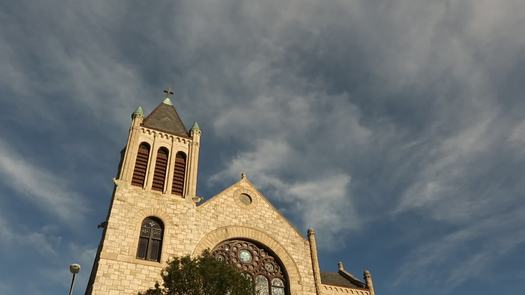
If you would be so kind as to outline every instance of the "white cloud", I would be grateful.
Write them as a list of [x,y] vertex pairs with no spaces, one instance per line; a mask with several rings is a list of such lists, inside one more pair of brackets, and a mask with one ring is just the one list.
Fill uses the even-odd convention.
[[0,141],[0,173],[3,184],[46,212],[55,215],[69,226],[74,226],[79,224],[84,220],[84,215],[87,211],[81,196],[69,187],[67,179],[62,176],[55,175],[50,171],[37,166],[11,149],[6,143]]
[[237,155],[231,162],[226,165],[227,169],[213,176],[212,182],[225,181],[237,177],[242,172],[247,172],[250,179],[264,191],[270,193],[273,198],[278,200],[291,208],[291,213],[300,217],[303,228],[314,227],[321,237],[318,241],[322,248],[330,249],[335,247],[339,243],[344,243],[345,239],[340,236],[341,232],[360,228],[361,223],[352,204],[352,197],[347,189],[350,184],[350,176],[342,172],[318,172],[308,178],[290,182],[286,178],[279,176],[293,165],[295,161],[300,161],[303,156],[300,151],[294,150],[284,142],[268,140],[256,142],[254,151],[247,151]]
[[[524,220],[504,220],[501,224],[485,227],[486,235],[479,234],[474,225],[483,218],[495,219],[520,200],[521,167],[516,159],[525,145],[525,123],[509,115],[516,104],[510,100],[495,81],[512,79],[511,68],[520,67],[525,44],[522,35],[524,2],[520,0],[420,1],[416,0],[382,1],[256,1],[189,1],[135,8],[136,3],[119,6],[102,0],[77,3],[34,4],[11,7],[8,11],[24,13],[4,13],[0,30],[0,88],[17,96],[16,111],[5,113],[26,124],[68,124],[54,108],[59,104],[94,115],[89,124],[109,121],[122,127],[129,123],[128,113],[142,100],[157,104],[152,88],[175,82],[179,84],[177,106],[186,106],[210,128],[203,133],[215,133],[219,141],[206,143],[218,148],[224,142],[238,144],[238,153],[223,163],[224,169],[212,176],[212,184],[238,177],[243,170],[268,195],[284,203],[304,225],[318,227],[318,234],[329,233],[328,241],[349,230],[363,227],[370,218],[384,219],[382,213],[393,208],[393,218],[413,213],[433,223],[451,225],[459,230],[438,234],[434,245],[404,240],[418,263],[407,265],[404,283],[410,283],[410,275],[431,269],[442,260],[451,260],[467,243],[488,243],[492,235]],[[71,221],[82,206],[80,198],[62,178],[24,158],[3,143],[0,147],[0,171],[6,186],[63,220]],[[494,262],[484,256],[497,248],[491,243],[490,247],[476,250],[446,276],[453,285],[463,281],[462,272],[477,275]],[[376,201],[367,212],[353,207],[368,196]],[[503,144],[510,144],[516,154],[506,153]],[[21,110],[30,110],[32,116],[20,117]],[[11,105],[14,100],[4,94],[3,99]],[[353,195],[354,188],[369,195]],[[116,137],[104,130],[99,136]],[[501,244],[502,250],[513,247]]]

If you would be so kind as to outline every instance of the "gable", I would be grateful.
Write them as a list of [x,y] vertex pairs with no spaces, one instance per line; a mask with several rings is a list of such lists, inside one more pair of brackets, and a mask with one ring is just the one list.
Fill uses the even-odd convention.
[[267,198],[261,193],[257,189],[246,177],[242,177],[240,181],[227,188],[207,201],[198,206],[197,211],[215,211],[214,213],[218,218],[222,215],[233,216],[240,220],[266,231],[270,229],[266,228],[270,222],[274,227],[284,227],[287,232],[303,242],[307,242],[305,238],[297,228],[283,216],[281,212],[271,204]]

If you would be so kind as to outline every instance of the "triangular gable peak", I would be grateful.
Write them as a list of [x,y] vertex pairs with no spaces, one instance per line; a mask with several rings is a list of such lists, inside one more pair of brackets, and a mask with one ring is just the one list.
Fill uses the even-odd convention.
[[178,113],[169,98],[166,98],[163,102],[158,105],[144,120],[141,125],[145,127],[184,137],[188,137],[190,136],[187,129],[181,119]]
[[[238,206],[255,206],[257,209],[265,207],[263,204],[268,206],[268,210],[275,212],[277,216],[295,232],[303,241],[307,241],[298,229],[270,202],[253,184],[243,172],[240,180],[203,203],[198,206],[198,209],[202,210],[206,210],[206,208],[220,202],[224,199],[232,199]],[[223,213],[228,214],[228,211]]]

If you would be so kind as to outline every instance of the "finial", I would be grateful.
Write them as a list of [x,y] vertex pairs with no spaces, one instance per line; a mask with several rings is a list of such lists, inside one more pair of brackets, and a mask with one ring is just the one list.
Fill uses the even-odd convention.
[[338,270],[340,271],[344,271],[344,267],[343,262],[339,261],[341,262],[338,262]]
[[140,106],[138,106],[136,110],[132,113],[132,118],[137,117],[135,116],[139,116],[143,117],[144,116],[144,112],[142,107]]
[[365,269],[364,272],[364,276],[367,277],[371,276],[371,274],[369,270]]
[[309,228],[307,232],[309,236],[311,235],[315,235],[315,230],[313,228]]
[[247,176],[245,172],[242,172],[241,175],[241,180],[243,180],[247,178]]
[[166,95],[164,100],[163,103],[169,105],[173,105],[172,101],[171,103],[170,95],[171,97],[174,93],[171,88],[168,87],[168,88],[163,91]]
[[169,105],[173,105],[173,104],[170,99],[171,98],[166,97],[163,101],[164,104]]
[[168,98],[172,95],[174,94],[174,93],[171,88],[168,87],[168,88],[163,91],[166,95],[166,98]]
[[200,128],[197,122],[194,122],[193,126],[192,126],[191,130],[200,130]]

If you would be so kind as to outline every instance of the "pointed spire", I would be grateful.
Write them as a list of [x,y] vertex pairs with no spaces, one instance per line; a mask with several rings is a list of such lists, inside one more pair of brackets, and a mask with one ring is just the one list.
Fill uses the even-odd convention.
[[197,122],[195,121],[191,129],[192,130],[200,130],[200,128]]
[[162,102],[146,117],[144,119],[142,126],[159,130],[165,132],[180,136],[188,137],[189,135],[188,131],[184,125],[181,119],[172,103],[170,98],[166,97],[163,102]]
[[132,113],[132,118],[136,117],[137,116],[143,117],[144,116],[144,112],[142,107],[140,106],[138,106],[136,110]]
[[164,104],[172,106],[174,104],[170,101],[172,100],[168,97],[166,97],[163,101]]

